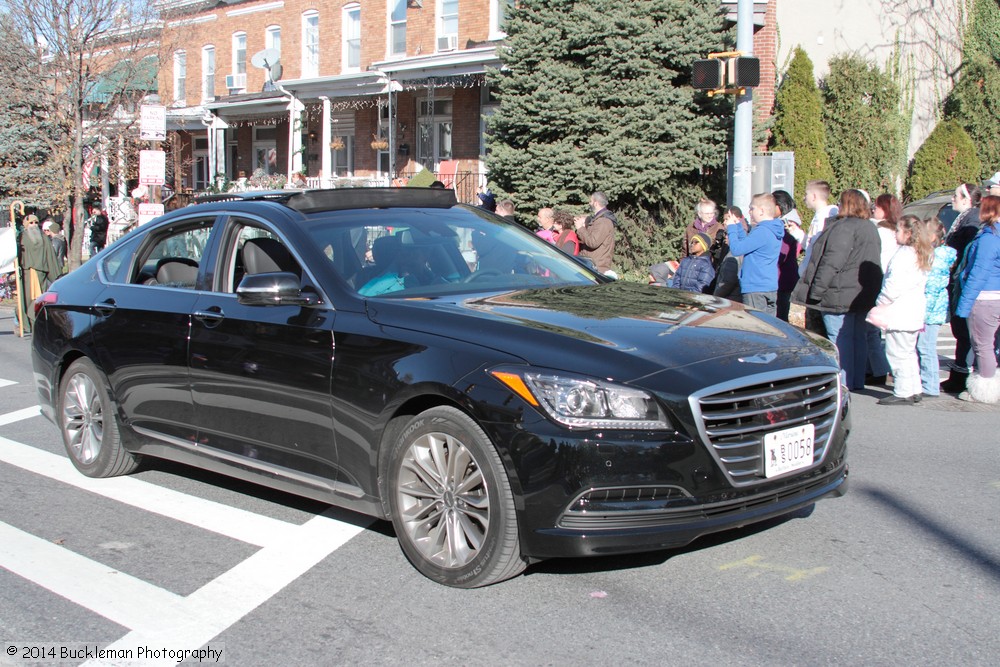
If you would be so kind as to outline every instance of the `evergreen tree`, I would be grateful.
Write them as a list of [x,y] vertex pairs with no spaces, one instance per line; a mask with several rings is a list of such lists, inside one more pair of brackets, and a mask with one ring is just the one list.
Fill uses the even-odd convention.
[[799,210],[806,213],[805,196],[806,183],[811,180],[833,181],[833,171],[826,148],[825,133],[822,118],[822,99],[816,83],[811,59],[801,47],[796,47],[783,81],[776,93],[774,128],[772,138],[772,151],[793,151],[795,155],[794,193]]
[[[709,97],[689,87],[692,60],[721,49],[726,35],[718,0],[655,0],[639,3],[609,3],[598,0],[525,0],[517,4],[506,26],[507,40],[501,55],[506,68],[491,75],[501,103],[490,124],[491,134],[487,163],[496,188],[512,195],[528,210],[545,205],[585,204],[594,189],[605,192],[621,220],[616,266],[627,269],[662,260],[670,244],[676,257],[679,237],[702,191],[702,170],[724,174],[727,134],[731,121],[731,100]],[[650,227],[638,211],[654,212],[661,222]],[[624,257],[629,248],[641,249],[642,257]],[[651,234],[649,239],[623,239],[631,234]]]
[[883,192],[898,193],[900,181],[906,166],[908,123],[901,111],[900,87],[889,74],[857,55],[834,57],[829,63],[830,71],[822,86],[827,149],[835,176],[833,184],[836,191],[852,188],[863,188],[873,196]]
[[954,189],[959,182],[976,182],[980,174],[981,164],[972,140],[959,123],[953,120],[945,120],[938,124],[914,156],[910,177],[907,181],[905,195],[909,200],[919,199],[937,190]]
[[957,82],[945,101],[943,111],[944,118],[957,121],[967,132],[976,146],[982,165],[982,172],[979,177],[986,178],[1000,168],[1000,101],[1000,0],[969,0],[969,17],[963,47],[963,62],[959,72]]

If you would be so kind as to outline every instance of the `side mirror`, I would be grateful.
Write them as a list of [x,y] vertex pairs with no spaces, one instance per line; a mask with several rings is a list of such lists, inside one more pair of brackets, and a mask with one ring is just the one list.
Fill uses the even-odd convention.
[[302,290],[300,278],[291,272],[276,272],[247,275],[242,279],[236,290],[238,302],[245,305],[258,306],[271,306],[292,305],[305,307],[318,305],[320,301],[318,296],[315,292]]

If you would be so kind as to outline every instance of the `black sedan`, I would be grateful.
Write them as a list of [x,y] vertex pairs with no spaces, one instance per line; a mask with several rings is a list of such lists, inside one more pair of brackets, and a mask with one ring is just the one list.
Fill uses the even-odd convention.
[[35,302],[33,362],[41,408],[60,430],[69,458],[82,473],[94,477],[128,474],[147,456],[171,459],[391,520],[407,558],[426,576],[451,586],[478,587],[512,577],[535,559],[659,550],[684,545],[702,535],[779,516],[846,491],[848,399],[831,345],[774,318],[719,298],[606,279],[522,228],[478,209],[456,204],[452,190],[356,189],[251,196],[184,208],[143,225],[58,282]]

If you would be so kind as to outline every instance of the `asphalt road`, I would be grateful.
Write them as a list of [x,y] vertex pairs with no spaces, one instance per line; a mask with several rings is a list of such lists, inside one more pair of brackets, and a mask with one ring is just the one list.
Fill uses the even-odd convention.
[[[542,562],[514,580],[470,592],[445,588],[426,580],[407,564],[388,524],[176,465],[158,464],[126,478],[94,481],[80,476],[66,460],[56,427],[37,414],[29,357],[30,339],[12,336],[10,315],[0,311],[0,645],[0,665],[59,664],[51,655],[76,655],[60,664],[131,664],[91,658],[96,647],[160,655],[162,664],[175,664],[178,650],[223,650],[228,665],[790,665],[996,665],[1000,649],[1000,408],[967,405],[950,398],[904,407],[876,406],[881,390],[852,396],[851,489],[847,497],[819,502],[810,514],[713,537],[679,551],[624,557]],[[31,651],[47,653],[45,660],[26,660]]]

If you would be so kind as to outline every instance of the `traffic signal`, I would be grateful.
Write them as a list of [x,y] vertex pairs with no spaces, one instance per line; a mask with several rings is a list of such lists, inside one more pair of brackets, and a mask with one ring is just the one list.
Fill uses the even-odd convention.
[[746,56],[729,58],[727,65],[727,83],[728,87],[747,88],[756,87],[760,85],[760,62],[758,58]]
[[718,59],[706,59],[702,60],[694,60],[692,68],[692,87],[698,89],[714,90],[723,88],[725,84],[725,61]]
[[720,53],[710,53],[708,59],[694,60],[692,68],[692,87],[709,91],[708,96],[720,93],[743,93],[743,89],[760,86],[760,59],[750,56],[743,56],[740,51]]

